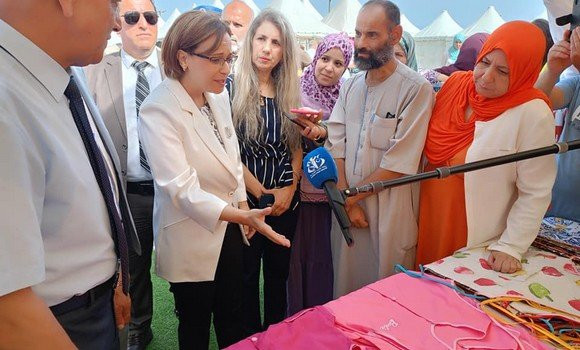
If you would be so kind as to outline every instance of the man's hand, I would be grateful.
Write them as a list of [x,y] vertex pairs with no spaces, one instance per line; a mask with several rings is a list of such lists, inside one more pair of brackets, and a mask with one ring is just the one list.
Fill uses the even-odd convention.
[[564,70],[570,66],[572,62],[570,58],[571,52],[571,43],[563,39],[561,42],[555,43],[549,51],[547,61],[547,68],[550,73],[559,76]]
[[122,278],[120,273],[119,278],[117,285],[114,290],[114,294],[113,298],[114,304],[114,311],[116,323],[118,330],[122,329],[128,325],[130,321],[131,317],[131,300],[129,295],[125,295],[122,290]]
[[572,65],[578,69],[580,66],[580,27],[576,27],[572,33],[570,35],[570,60]]
[[355,228],[365,228],[369,226],[369,225],[366,219],[366,216],[362,207],[358,204],[355,204],[351,205],[346,208],[347,212],[347,213],[352,224]]

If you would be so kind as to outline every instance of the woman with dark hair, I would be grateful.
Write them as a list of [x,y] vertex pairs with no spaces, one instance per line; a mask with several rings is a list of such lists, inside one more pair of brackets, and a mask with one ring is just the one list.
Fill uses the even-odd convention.
[[[237,139],[232,122],[229,99],[224,87],[233,59],[229,27],[215,13],[192,11],[182,14],[171,27],[163,44],[162,57],[167,78],[148,96],[141,108],[139,129],[144,150],[152,172],[155,188],[154,221],[157,274],[168,281],[175,300],[175,310],[179,320],[178,335],[180,349],[207,349],[212,314],[219,347],[224,348],[242,339],[245,335],[242,324],[242,262],[243,246],[256,230],[262,233],[277,244],[287,247],[291,244],[285,237],[274,232],[264,219],[272,209],[248,210],[242,165]],[[243,234],[239,224],[244,225]]]

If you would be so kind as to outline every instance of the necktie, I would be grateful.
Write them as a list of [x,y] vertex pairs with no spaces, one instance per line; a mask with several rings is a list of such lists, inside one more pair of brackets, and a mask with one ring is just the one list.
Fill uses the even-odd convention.
[[129,285],[128,264],[128,246],[123,224],[119,213],[115,204],[112,187],[109,178],[107,169],[102,154],[98,147],[86,113],[82,97],[72,76],[64,94],[69,100],[69,107],[72,113],[74,121],[84,144],[94,174],[105,202],[109,216],[110,225],[113,233],[117,255],[120,261],[121,268],[123,292],[127,294]]
[[[145,68],[149,65],[147,62],[134,61],[132,65],[137,71],[138,75],[136,85],[136,94],[135,94],[137,118],[139,118],[140,107],[145,98],[147,97],[150,91],[149,85],[146,77],[144,73]],[[139,141],[140,163],[141,167],[149,173],[151,173],[148,163],[141,144],[140,139]]]

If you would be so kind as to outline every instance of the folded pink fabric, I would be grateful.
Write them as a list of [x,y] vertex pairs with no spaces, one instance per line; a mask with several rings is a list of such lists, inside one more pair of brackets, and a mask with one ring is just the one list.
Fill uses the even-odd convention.
[[321,307],[308,309],[298,313],[282,322],[270,326],[265,332],[259,333],[227,348],[229,350],[264,350],[307,349],[321,349],[350,350],[352,343],[345,335],[335,328],[334,316],[325,309]]
[[479,309],[474,301],[459,295],[452,289],[435,283],[410,277],[404,274],[399,274],[377,282],[325,305],[335,317],[335,325],[356,344],[383,349],[491,349],[495,350],[512,349],[550,349],[546,346],[521,327],[506,327],[493,320]]

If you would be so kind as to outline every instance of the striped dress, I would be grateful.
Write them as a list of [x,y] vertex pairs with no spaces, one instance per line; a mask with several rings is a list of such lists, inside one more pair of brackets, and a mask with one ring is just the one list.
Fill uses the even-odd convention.
[[[260,122],[264,124],[263,133],[259,139],[248,141],[244,139],[245,131],[241,128],[236,130],[238,136],[240,149],[241,159],[243,163],[257,180],[267,189],[279,188],[291,185],[293,181],[293,173],[291,163],[291,152],[284,142],[281,132],[282,113],[278,109],[274,98],[261,96],[259,101],[260,105],[260,114],[262,118]],[[231,75],[227,81],[226,87],[230,95],[230,99],[233,99],[233,79]],[[258,204],[258,200],[248,192],[248,201],[251,207],[255,207]]]

